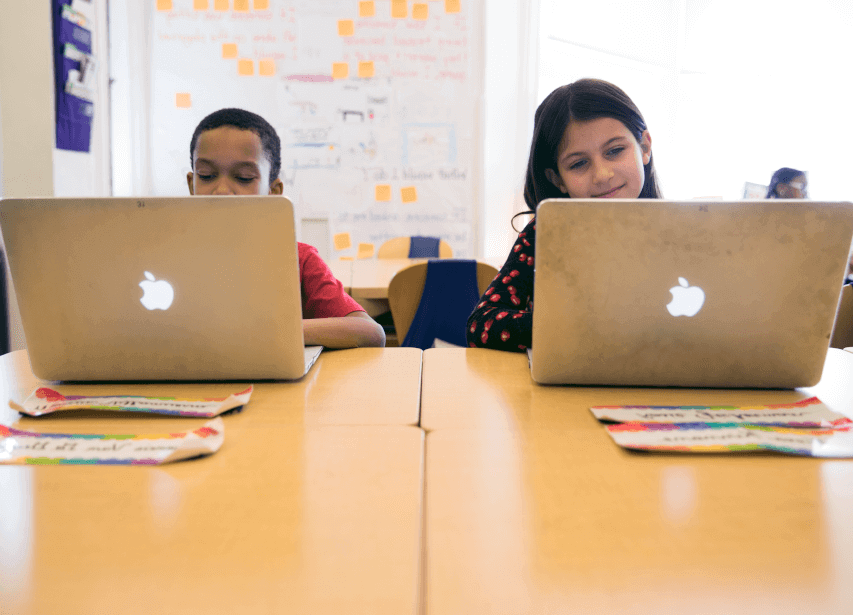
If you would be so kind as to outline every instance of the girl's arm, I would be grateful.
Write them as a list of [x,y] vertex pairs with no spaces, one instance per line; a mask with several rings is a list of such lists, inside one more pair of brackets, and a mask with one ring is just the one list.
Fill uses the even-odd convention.
[[466,332],[469,346],[489,348],[523,353],[531,344],[532,336],[532,323],[535,235],[535,218],[521,232],[500,272],[481,298],[468,320]]
[[303,320],[304,342],[306,346],[319,345],[332,349],[341,348],[370,347],[385,347],[385,334],[382,327],[363,311],[354,311],[343,317],[320,318]]

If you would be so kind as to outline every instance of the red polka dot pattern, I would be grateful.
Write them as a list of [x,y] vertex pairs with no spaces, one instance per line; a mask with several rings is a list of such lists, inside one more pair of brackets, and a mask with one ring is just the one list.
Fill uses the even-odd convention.
[[530,346],[532,337],[532,319],[535,241],[535,218],[524,229],[519,235],[506,262],[485,293],[469,318],[467,325],[467,340],[470,347],[483,347],[523,353]]

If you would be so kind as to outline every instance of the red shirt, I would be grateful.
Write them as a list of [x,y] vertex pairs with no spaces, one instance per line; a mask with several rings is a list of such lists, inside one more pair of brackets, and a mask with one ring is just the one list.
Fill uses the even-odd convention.
[[364,311],[362,307],[344,291],[342,284],[334,275],[313,246],[297,242],[300,274],[303,318],[308,319],[318,318],[341,317],[355,311]]

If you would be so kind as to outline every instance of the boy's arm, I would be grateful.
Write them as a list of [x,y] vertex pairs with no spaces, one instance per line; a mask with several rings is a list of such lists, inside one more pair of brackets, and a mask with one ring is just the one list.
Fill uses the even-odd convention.
[[327,348],[384,347],[385,343],[385,334],[382,327],[363,311],[354,311],[343,317],[304,319],[303,324],[304,342],[306,346],[321,345]]

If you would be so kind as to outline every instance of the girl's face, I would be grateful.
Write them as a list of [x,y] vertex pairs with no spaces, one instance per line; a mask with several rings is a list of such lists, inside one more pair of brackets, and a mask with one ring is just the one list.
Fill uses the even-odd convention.
[[639,142],[622,122],[613,118],[605,117],[587,121],[573,121],[568,124],[558,149],[556,169],[545,169],[546,176],[557,188],[572,198],[617,198],[634,199],[638,197],[644,185],[644,165],[649,163],[651,156],[651,139],[648,131],[644,131]]
[[796,199],[803,199],[807,197],[807,180],[805,176],[801,175],[796,177],[787,184],[779,184],[776,191],[779,197],[779,198]]

